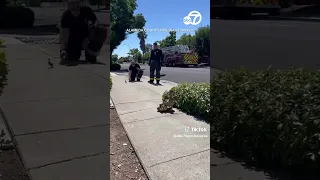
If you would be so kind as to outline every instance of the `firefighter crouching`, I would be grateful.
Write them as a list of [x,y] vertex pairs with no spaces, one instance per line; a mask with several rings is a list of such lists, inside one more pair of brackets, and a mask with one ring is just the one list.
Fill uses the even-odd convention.
[[160,85],[160,73],[162,61],[162,56],[163,58],[162,52],[158,47],[157,43],[154,43],[153,45],[153,49],[151,50],[149,63],[150,69],[150,77],[149,82],[150,84],[154,84],[154,74],[156,71],[156,81],[157,85]]

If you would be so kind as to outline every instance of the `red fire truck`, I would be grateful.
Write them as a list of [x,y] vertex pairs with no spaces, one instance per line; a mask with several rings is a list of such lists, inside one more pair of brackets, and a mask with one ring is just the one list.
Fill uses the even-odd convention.
[[188,46],[186,45],[178,45],[174,46],[171,46],[163,48],[161,48],[161,49],[163,53],[163,66],[171,67],[180,66],[185,66],[192,65],[197,66],[198,64],[198,56],[194,51],[190,50]]

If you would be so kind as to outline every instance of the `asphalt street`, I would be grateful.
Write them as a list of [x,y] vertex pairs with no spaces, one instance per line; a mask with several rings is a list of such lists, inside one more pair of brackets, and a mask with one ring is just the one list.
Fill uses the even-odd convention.
[[[162,67],[161,70],[161,74],[166,75],[161,77],[161,79],[170,81],[178,83],[182,83],[186,82],[190,83],[197,82],[210,82],[210,68],[208,67],[195,68],[193,67],[186,68],[172,67]],[[144,70],[144,74],[145,76],[149,76],[150,74],[148,65],[142,65],[141,63],[140,67]],[[128,69],[130,64],[128,63],[125,63],[121,64],[122,71]]]
[[297,67],[301,67],[313,69],[319,69],[320,65],[320,53],[319,49],[320,41],[320,23],[314,22],[288,21],[264,20],[211,20],[211,63],[213,67],[220,69],[231,69],[243,66],[253,70],[260,69],[264,69],[270,66],[276,69],[288,68],[292,66]]

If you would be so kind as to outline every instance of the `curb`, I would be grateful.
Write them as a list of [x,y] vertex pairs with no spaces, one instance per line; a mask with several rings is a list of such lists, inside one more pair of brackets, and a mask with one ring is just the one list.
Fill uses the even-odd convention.
[[[179,84],[171,81],[165,80],[161,80],[161,82],[165,82],[166,84],[170,84],[174,86],[180,85]],[[127,74],[125,73],[119,73],[111,72],[109,73],[113,76],[127,76]],[[150,77],[146,76],[142,76],[142,78],[144,78],[148,79]]]
[[320,18],[313,18],[297,17],[280,17],[272,16],[274,17],[269,17],[269,19],[274,20],[285,20],[298,21],[313,22],[320,22]]
[[27,175],[30,180],[32,179],[30,171],[29,170],[31,169],[28,169],[25,161],[22,155],[22,152],[20,148],[13,132],[13,130],[9,123],[9,122],[6,116],[4,110],[3,112],[3,108],[0,104],[0,116],[2,116],[4,122],[6,127],[7,127],[9,137],[11,138],[13,146],[17,153],[22,163],[22,165],[24,169],[25,170]]
[[[147,175],[148,180],[152,180],[147,170],[146,171],[146,166],[144,165],[140,156],[137,152],[137,148],[134,146],[132,142],[133,142],[129,135],[128,134],[128,133],[121,120],[120,115],[119,115],[117,110],[115,105],[113,109],[116,111],[116,112],[120,120],[120,122],[124,130],[131,145],[135,152],[134,152],[141,166],[141,167],[145,173],[146,177]],[[113,101],[110,95],[110,102],[111,100],[113,104]],[[112,75],[114,75],[113,73]]]

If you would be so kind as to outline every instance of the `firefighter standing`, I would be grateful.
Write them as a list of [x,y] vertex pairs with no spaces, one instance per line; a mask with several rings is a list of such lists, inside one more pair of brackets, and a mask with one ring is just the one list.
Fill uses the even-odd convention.
[[156,70],[156,82],[158,86],[160,83],[160,73],[162,61],[163,59],[162,60],[163,55],[161,50],[159,49],[158,48],[157,43],[154,43],[153,46],[153,50],[151,50],[149,63],[150,69],[150,78],[149,83],[152,84],[154,83],[154,74]]

